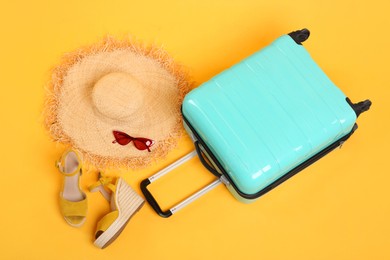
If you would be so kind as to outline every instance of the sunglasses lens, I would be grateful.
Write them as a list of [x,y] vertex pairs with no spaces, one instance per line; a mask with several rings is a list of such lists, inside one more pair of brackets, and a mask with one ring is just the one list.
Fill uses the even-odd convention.
[[138,138],[134,138],[123,132],[117,131],[113,131],[113,136],[114,134],[115,139],[113,142],[113,143],[117,143],[121,145],[126,145],[132,141],[134,142],[134,146],[139,150],[145,150],[147,149],[150,153],[150,149],[149,149],[154,143],[154,141],[150,139],[140,137]]
[[121,145],[127,145],[130,141],[131,143],[132,138],[128,135],[125,133],[118,131],[113,131],[113,134],[115,138],[115,141],[113,142],[116,142]]
[[135,147],[140,150],[145,150],[147,149],[150,153],[150,149],[149,149],[154,143],[154,141],[146,138],[134,138],[133,142],[134,142]]

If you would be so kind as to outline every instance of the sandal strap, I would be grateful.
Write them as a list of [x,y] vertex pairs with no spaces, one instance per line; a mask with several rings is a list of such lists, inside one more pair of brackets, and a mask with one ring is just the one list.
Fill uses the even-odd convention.
[[75,201],[77,202],[67,200],[62,197],[60,197],[60,208],[64,217],[78,217],[76,216],[85,217],[87,214],[87,199],[84,199],[80,201]]
[[113,192],[115,192],[115,185],[111,182],[115,179],[112,177],[105,176],[100,173],[99,172],[99,177],[98,181],[93,184],[89,186],[89,190],[92,192],[93,192],[97,191],[95,189],[100,186],[106,187]]
[[[66,177],[70,177],[75,175],[79,173],[82,175],[82,165],[81,161],[80,156],[76,151],[72,149],[67,149],[62,155],[55,163],[55,167],[59,170],[61,174],[65,175]],[[69,152],[74,152],[78,160],[78,165],[76,169],[73,172],[69,173],[65,172],[65,159]]]
[[99,231],[104,232],[109,228],[118,217],[119,215],[119,211],[115,210],[105,215],[102,219],[98,221],[96,231],[97,234]]
[[112,193],[115,193],[116,188],[114,184],[112,184],[112,183],[114,179],[113,177],[105,176],[100,172],[99,173],[99,177],[98,181],[88,187],[89,191],[92,192],[100,191],[100,192],[107,201],[110,201],[110,196],[108,192],[103,188],[105,188],[109,189]]

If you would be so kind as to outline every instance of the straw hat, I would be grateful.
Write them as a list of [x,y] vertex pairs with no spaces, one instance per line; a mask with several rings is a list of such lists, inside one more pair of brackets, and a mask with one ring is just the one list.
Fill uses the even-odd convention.
[[[183,98],[190,88],[190,84],[182,68],[173,61],[164,50],[154,47],[147,47],[131,40],[118,40],[108,37],[99,43],[76,51],[65,56],[60,64],[53,69],[45,109],[45,125],[54,140],[71,146],[79,150],[83,155],[84,159],[98,168],[115,167],[125,166],[133,169],[146,166],[151,162],[166,155],[176,144],[178,139],[182,132],[180,109]],[[115,142],[113,131],[119,131],[134,137],[140,137],[154,140],[149,152],[145,150],[138,150],[132,141],[127,145],[121,145]]]

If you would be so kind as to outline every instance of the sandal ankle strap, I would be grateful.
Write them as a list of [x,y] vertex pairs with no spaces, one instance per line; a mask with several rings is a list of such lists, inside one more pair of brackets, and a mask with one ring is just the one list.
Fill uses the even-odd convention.
[[[65,151],[62,155],[55,163],[55,167],[59,170],[61,174],[65,175],[66,177],[70,177],[75,175],[79,173],[82,175],[82,165],[81,161],[80,156],[75,150],[70,149],[66,151]],[[76,169],[72,172],[69,173],[65,172],[65,160],[66,156],[71,152],[74,152],[76,156],[78,161],[78,165]]]
[[100,192],[107,201],[110,201],[111,196],[110,195],[105,189],[105,188],[109,189],[112,193],[115,193],[116,188],[114,184],[112,184],[112,183],[114,179],[113,177],[104,176],[100,171],[99,173],[99,177],[98,181],[88,187],[89,191],[92,192],[100,191]]

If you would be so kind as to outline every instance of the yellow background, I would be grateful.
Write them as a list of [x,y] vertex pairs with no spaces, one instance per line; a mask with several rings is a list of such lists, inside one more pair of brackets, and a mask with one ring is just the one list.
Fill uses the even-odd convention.
[[[389,132],[390,92],[389,88],[390,6],[387,0],[363,1],[359,0],[295,1],[258,0],[248,1],[82,1],[1,1],[0,19],[1,29],[0,56],[1,172],[0,259],[280,259],[390,259],[390,207]],[[119,238],[104,251],[93,247],[92,239],[96,221],[109,210],[108,205],[100,195],[88,193],[90,210],[86,224],[78,230],[68,226],[59,213],[57,198],[62,179],[54,167],[54,162],[61,154],[63,147],[52,143],[41,126],[45,84],[49,77],[49,69],[58,62],[63,53],[94,42],[107,34],[121,36],[130,33],[145,42],[163,45],[179,62],[187,66],[197,85],[266,45],[280,35],[305,27],[311,30],[311,37],[304,45],[332,80],[355,102],[369,97],[373,103],[371,110],[358,119],[359,129],[345,145],[252,204],[247,205],[237,202],[222,185],[169,219],[159,218],[147,204],[131,221]],[[209,182],[213,178],[194,160],[152,187],[166,208],[191,191]],[[193,149],[191,143],[185,136],[165,160],[145,170],[120,173],[137,191],[140,181]],[[82,177],[83,189],[97,178],[93,173]]]

